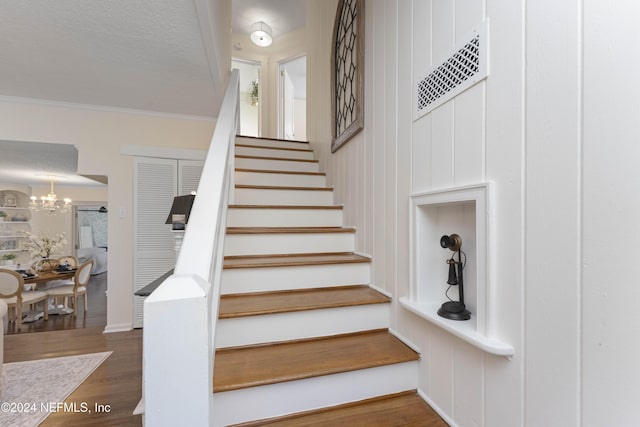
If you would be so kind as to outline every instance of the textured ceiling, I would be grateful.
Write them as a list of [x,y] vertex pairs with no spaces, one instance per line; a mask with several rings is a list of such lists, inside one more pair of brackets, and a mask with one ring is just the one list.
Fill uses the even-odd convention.
[[248,34],[252,24],[259,21],[263,21],[272,27],[274,38],[299,28],[305,26],[306,16],[306,0],[232,0],[233,9],[232,28],[233,33]]
[[[154,112],[214,117],[217,113],[213,82],[196,10],[192,0],[0,0],[0,96],[149,111]],[[61,184],[80,185],[96,185],[95,181],[76,175],[77,150],[70,145],[0,141],[0,182],[34,185],[47,182],[50,174],[57,175]],[[253,21],[263,20],[272,26],[275,37],[303,26],[305,22],[305,0],[232,0],[233,14],[233,32],[247,33]]]
[[60,0],[3,0],[0,4],[0,95],[161,112],[206,116],[215,116],[214,89],[193,0]]

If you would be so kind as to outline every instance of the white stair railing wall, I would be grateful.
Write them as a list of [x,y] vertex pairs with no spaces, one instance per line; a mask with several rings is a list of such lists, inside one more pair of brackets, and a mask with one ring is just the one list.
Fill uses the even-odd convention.
[[150,426],[208,426],[213,424],[213,368],[215,352],[215,337],[223,262],[223,249],[228,203],[233,201],[234,175],[234,144],[239,122],[239,92],[238,69],[231,72],[228,85],[207,156],[182,246],[173,275],[166,280],[146,299],[144,309],[143,371],[144,423]]

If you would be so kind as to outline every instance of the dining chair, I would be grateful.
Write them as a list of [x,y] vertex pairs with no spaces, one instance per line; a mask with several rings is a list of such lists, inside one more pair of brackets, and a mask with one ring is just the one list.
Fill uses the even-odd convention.
[[77,257],[69,255],[61,257],[57,261],[57,265],[62,266],[66,265],[71,269],[75,269],[79,266],[79,262]]
[[73,284],[59,286],[46,290],[46,294],[50,297],[56,298],[69,298],[73,309],[73,316],[77,318],[78,296],[84,296],[84,312],[87,313],[87,285],[90,278],[90,274],[93,266],[93,260],[90,260],[79,266],[73,278]]
[[[12,270],[0,269],[0,299],[7,304],[9,312],[9,322],[14,321],[19,329],[22,324],[22,308],[24,304],[36,304],[37,302],[44,301],[44,318],[48,321],[48,296],[46,292],[38,291],[24,291],[24,279],[20,274]],[[14,316],[11,315],[12,309]]]
[[[67,255],[55,260],[55,267],[56,271],[60,266],[68,266],[69,269],[77,269],[79,265],[78,257]],[[74,283],[73,279],[61,279],[59,280],[52,280],[47,282],[45,286],[47,288],[52,288],[61,286],[66,285],[73,285]]]

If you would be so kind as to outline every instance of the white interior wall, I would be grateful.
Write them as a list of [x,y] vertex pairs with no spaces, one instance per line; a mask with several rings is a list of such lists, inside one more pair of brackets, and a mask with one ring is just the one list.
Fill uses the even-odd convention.
[[578,158],[578,171],[581,175],[581,215],[576,217],[581,235],[581,262],[571,268],[581,279],[581,293],[575,296],[581,302],[579,311],[582,359],[572,366],[581,373],[580,381],[582,426],[593,427],[605,425],[626,426],[640,425],[640,369],[637,362],[640,358],[640,341],[638,337],[640,314],[634,304],[640,300],[640,289],[637,285],[640,265],[633,259],[640,251],[638,184],[640,180],[639,110],[640,87],[629,72],[640,67],[640,58],[637,54],[637,23],[640,19],[640,8],[637,2],[626,0],[612,4],[590,0],[583,0],[581,12],[584,18],[579,34],[584,35],[578,50],[583,65],[581,77],[576,84],[583,88],[576,101],[582,107],[582,150]]
[[201,149],[206,149],[210,142],[215,120],[209,118],[178,116],[118,110],[113,110],[49,103],[36,103],[24,101],[2,99],[0,103],[0,139],[71,144],[77,145],[79,152],[78,174],[106,175],[109,180],[107,199],[109,208],[108,219],[109,260],[110,270],[108,280],[109,289],[107,315],[107,331],[129,330],[132,326],[133,260],[132,248],[133,244],[132,192],[133,186],[133,157],[120,155],[120,147],[124,144]]
[[[554,414],[554,425],[563,426],[579,425],[580,387],[580,372],[576,367],[581,359],[580,350],[580,275],[578,271],[580,263],[580,146],[581,128],[579,84],[581,69],[579,48],[580,3],[540,1],[527,3],[526,50],[527,71],[526,90],[526,131],[525,172],[526,189],[525,210],[525,334],[527,350],[525,369],[526,422],[531,425],[547,424],[549,410]],[[561,236],[565,244],[557,245],[552,243],[553,236]]]
[[296,140],[304,141],[307,140],[306,135],[306,99],[300,99],[296,98],[294,101],[294,127],[296,134]]
[[[639,66],[633,34],[640,10],[633,1],[612,5],[590,0],[575,2],[488,0],[429,0],[397,1],[367,0],[366,5],[365,129],[336,153],[328,155],[329,96],[321,92],[328,83],[328,70],[311,66],[327,62],[330,37],[322,27],[332,28],[333,15],[314,12],[325,20],[308,30],[310,39],[326,38],[310,47],[309,126],[311,141],[319,141],[339,203],[344,201],[347,224],[358,226],[357,250],[374,256],[374,284],[398,297],[408,295],[408,194],[487,180],[495,182],[495,243],[493,313],[498,322],[494,334],[515,347],[514,358],[490,356],[393,304],[393,328],[421,349],[420,390],[451,420],[461,426],[632,426],[640,422],[638,381],[640,374],[635,361],[640,358],[640,343],[635,338],[640,315],[631,305],[640,295],[633,279],[640,268],[624,255],[638,253],[637,222],[640,212],[635,186],[640,180],[637,109],[639,87],[628,80],[628,72]],[[412,80],[443,57],[467,33],[487,17],[490,21],[490,75],[487,79],[415,122],[411,122]]]
[[[419,388],[442,413],[459,425],[512,426],[522,424],[522,348],[521,344],[522,312],[517,309],[522,297],[521,262],[521,159],[522,109],[519,105],[519,92],[511,93],[512,84],[522,84],[522,61],[511,49],[521,50],[522,39],[511,35],[492,40],[492,67],[497,62],[506,68],[497,72],[492,84],[495,96],[509,96],[509,102],[491,102],[487,99],[488,83],[480,83],[416,121],[412,121],[412,82],[415,76],[439,61],[475,27],[486,18],[484,2],[435,0],[431,1],[366,1],[365,82],[365,129],[333,155],[329,156],[328,168],[339,202],[345,203],[346,223],[358,227],[357,250],[373,256],[373,283],[394,295],[393,328],[421,349]],[[501,226],[495,237],[500,246],[496,253],[507,262],[496,272],[496,301],[507,301],[498,305],[493,314],[498,319],[497,336],[517,348],[513,359],[489,355],[401,308],[397,303],[398,298],[409,295],[409,197],[411,193],[481,182],[488,179],[497,181],[497,221]],[[518,19],[523,10],[505,1],[493,1],[499,28],[497,32],[521,32]],[[499,135],[489,143],[489,135]],[[508,139],[510,147],[501,147]],[[512,118],[506,125],[503,117]]]
[[240,89],[239,87],[240,105],[240,134],[247,136],[259,136],[259,111],[260,105],[251,105],[251,98],[252,82],[258,79],[258,94],[260,95],[262,84],[260,81],[260,64],[246,61],[234,60],[231,67],[239,69]]

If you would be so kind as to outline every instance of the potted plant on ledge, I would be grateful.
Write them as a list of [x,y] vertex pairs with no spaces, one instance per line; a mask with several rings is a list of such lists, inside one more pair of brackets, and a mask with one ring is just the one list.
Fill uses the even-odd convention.
[[16,257],[16,255],[12,253],[8,253],[3,255],[1,262],[2,265],[8,265],[13,264],[13,261]]

